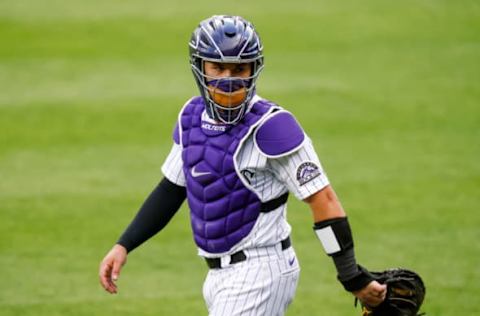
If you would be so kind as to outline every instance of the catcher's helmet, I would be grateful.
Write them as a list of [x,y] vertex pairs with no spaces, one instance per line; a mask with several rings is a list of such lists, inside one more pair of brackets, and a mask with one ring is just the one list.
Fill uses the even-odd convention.
[[[193,74],[206,105],[206,111],[210,118],[228,124],[233,124],[239,121],[245,113],[249,103],[255,94],[256,81],[263,67],[262,45],[259,37],[251,23],[239,16],[215,15],[201,22],[194,31],[189,43],[190,61]],[[251,63],[252,69],[250,76],[246,78],[237,78],[233,77],[221,78],[205,76],[204,61],[223,63]]]

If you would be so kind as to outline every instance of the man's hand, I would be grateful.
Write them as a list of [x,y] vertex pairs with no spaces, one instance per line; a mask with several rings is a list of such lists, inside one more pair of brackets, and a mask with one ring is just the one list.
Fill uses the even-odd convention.
[[354,296],[358,298],[364,305],[372,307],[378,306],[385,299],[387,291],[387,287],[385,284],[381,284],[376,281],[372,281],[366,286],[363,289],[353,292]]
[[122,245],[116,244],[109,252],[102,261],[100,265],[99,272],[99,278],[101,284],[105,290],[112,294],[117,294],[117,286],[115,283],[118,279],[122,266],[126,263],[127,259],[127,251]]

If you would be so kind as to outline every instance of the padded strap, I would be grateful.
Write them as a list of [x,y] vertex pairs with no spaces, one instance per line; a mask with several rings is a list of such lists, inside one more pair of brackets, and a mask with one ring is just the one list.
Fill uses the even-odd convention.
[[260,212],[265,213],[272,211],[276,209],[287,202],[289,193],[287,192],[282,195],[276,198],[261,204],[260,208]]

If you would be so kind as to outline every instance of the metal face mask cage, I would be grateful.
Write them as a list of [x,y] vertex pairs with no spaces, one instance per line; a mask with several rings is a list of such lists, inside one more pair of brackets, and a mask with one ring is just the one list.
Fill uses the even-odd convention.
[[[191,64],[192,70],[202,95],[206,101],[207,113],[215,119],[225,124],[234,124],[240,120],[244,115],[248,107],[251,100],[256,92],[256,81],[264,65],[257,65],[257,62],[251,60],[252,68],[252,75],[248,77],[217,77],[207,76],[204,71],[203,61],[222,62],[226,61],[207,59],[196,56],[201,61]],[[248,63],[249,61],[242,60],[237,63]]]
[[[256,81],[263,67],[262,45],[259,37],[251,23],[239,16],[217,15],[202,21],[194,31],[189,43],[190,57],[190,64],[196,83],[205,102],[207,115],[211,118],[225,124],[234,124],[241,120],[248,109],[249,104],[256,92]],[[223,78],[205,76],[204,61],[219,63],[250,63],[252,67],[251,76],[246,78],[234,77]]]

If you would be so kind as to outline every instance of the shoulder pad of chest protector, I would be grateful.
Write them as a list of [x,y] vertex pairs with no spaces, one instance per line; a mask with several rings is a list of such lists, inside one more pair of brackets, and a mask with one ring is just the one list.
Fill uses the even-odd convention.
[[263,122],[261,124],[257,129],[254,136],[255,143],[259,150],[268,157],[282,157],[299,149],[303,143],[305,136],[301,127],[292,114],[284,110],[280,110],[275,112]]

